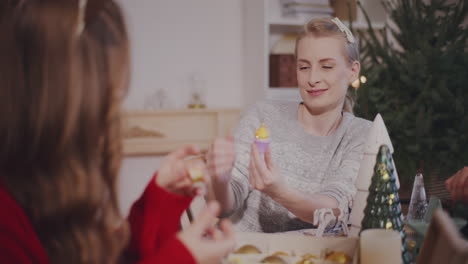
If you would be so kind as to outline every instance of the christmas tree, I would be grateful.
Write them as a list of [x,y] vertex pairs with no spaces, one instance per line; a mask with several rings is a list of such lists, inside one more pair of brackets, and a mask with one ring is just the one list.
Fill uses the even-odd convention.
[[367,204],[364,210],[364,217],[361,225],[363,230],[367,229],[376,228],[392,229],[400,232],[402,239],[402,257],[403,263],[410,263],[410,257],[406,247],[405,239],[406,235],[403,227],[403,223],[400,200],[398,194],[398,188],[395,183],[396,179],[395,173],[396,173],[393,163],[393,158],[387,145],[382,145],[379,149],[372,179],[369,189],[369,194],[367,200]]
[[373,118],[377,113],[381,113],[389,130],[396,152],[394,157],[401,180],[409,186],[413,177],[418,169],[430,178],[436,175],[443,179],[457,171],[465,165],[468,154],[468,95],[467,91],[468,77],[467,71],[468,65],[468,30],[466,21],[468,12],[468,0],[447,1],[443,0],[383,0],[383,4],[391,21],[381,30],[374,30],[369,22],[369,30],[359,32],[362,60],[362,74],[367,77],[367,82],[361,85],[358,91],[358,104],[357,115],[369,119]]

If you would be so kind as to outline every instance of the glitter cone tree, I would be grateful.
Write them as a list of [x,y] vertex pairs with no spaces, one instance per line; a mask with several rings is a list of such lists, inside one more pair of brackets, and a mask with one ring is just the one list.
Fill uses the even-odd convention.
[[367,204],[364,210],[364,217],[361,224],[362,230],[376,228],[392,229],[398,231],[402,238],[402,257],[403,263],[410,263],[410,258],[407,250],[405,241],[406,235],[403,227],[403,223],[400,200],[398,194],[398,188],[396,184],[396,172],[393,163],[393,159],[388,146],[382,145],[379,149],[373,175],[369,189],[369,194],[367,200]]

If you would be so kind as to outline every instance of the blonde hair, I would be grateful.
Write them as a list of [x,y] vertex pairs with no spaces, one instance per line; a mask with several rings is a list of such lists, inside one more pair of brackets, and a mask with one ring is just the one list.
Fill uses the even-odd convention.
[[[360,62],[359,49],[357,42],[352,43],[347,40],[345,33],[341,31],[337,25],[329,18],[320,18],[316,19],[313,19],[306,23],[302,32],[298,35],[296,39],[295,50],[295,55],[297,59],[297,47],[300,40],[307,36],[311,35],[315,37],[333,37],[342,38],[344,45],[344,50],[345,54],[350,66],[355,61]],[[353,109],[355,102],[355,97],[353,89],[348,88],[343,108],[343,111],[353,113]]]

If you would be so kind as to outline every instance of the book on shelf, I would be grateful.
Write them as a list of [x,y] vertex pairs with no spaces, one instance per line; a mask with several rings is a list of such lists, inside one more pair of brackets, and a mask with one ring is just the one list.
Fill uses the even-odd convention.
[[297,87],[296,66],[295,58],[294,54],[269,54],[269,87],[293,88]]
[[329,6],[329,0],[280,0],[280,3],[283,4],[287,4],[304,5],[316,5]]
[[283,13],[289,13],[293,14],[298,13],[317,14],[330,14],[334,13],[334,10],[331,8],[324,8],[306,7],[288,7],[283,10]]
[[306,14],[313,14],[330,15],[334,13],[334,11],[329,4],[327,0],[326,3],[321,3],[321,1],[313,2],[315,1],[302,2],[304,1],[299,1],[281,0],[281,10],[283,16],[292,16]]

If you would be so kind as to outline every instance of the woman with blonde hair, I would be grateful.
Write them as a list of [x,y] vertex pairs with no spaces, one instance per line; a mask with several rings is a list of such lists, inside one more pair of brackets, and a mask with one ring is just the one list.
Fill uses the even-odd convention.
[[[279,232],[312,227],[314,210],[324,208],[350,208],[355,191],[354,182],[357,175],[367,132],[372,122],[353,116],[353,108],[352,91],[349,85],[359,77],[360,65],[357,43],[349,29],[338,19],[313,19],[305,25],[304,32],[298,36],[296,43],[296,69],[300,95],[303,99],[300,103],[288,101],[262,101],[244,113],[235,133],[235,139],[217,140],[212,146],[208,156],[208,168],[213,178],[213,193],[208,199],[219,200],[225,216],[229,216],[236,225],[236,230],[267,232]],[[254,143],[256,130],[263,122],[269,130],[271,143],[263,159]]]
[[213,202],[188,229],[178,233],[180,215],[192,199],[194,192],[183,158],[198,153],[195,148],[187,146],[169,155],[162,163],[159,171],[149,183],[143,195],[132,208],[128,222],[122,216],[118,208],[116,186],[121,159],[120,106],[127,89],[129,78],[129,48],[125,23],[118,6],[113,0],[36,0],[20,1],[11,0],[2,3],[0,18],[0,242],[0,263],[115,263],[119,262],[150,263],[217,263],[233,247],[234,239],[228,222],[223,223],[220,231],[211,226],[220,208]]

